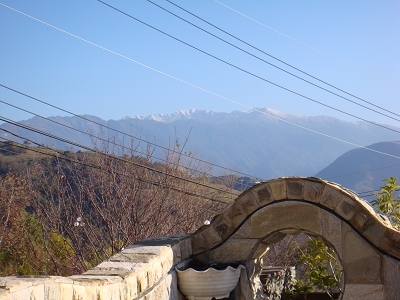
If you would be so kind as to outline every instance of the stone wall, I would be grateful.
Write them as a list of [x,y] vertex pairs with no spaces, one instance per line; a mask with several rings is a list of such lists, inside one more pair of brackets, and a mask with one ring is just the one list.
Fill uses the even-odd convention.
[[68,277],[48,276],[26,276],[0,277],[0,300],[22,300],[26,299],[45,300],[84,300],[88,299],[105,300],[180,300],[185,298],[178,292],[175,265],[186,259],[192,255],[190,235],[178,235],[144,240],[127,247],[119,253],[83,274]]
[[[197,260],[207,263],[245,263],[260,258],[267,251],[268,246],[280,240],[288,234],[306,233],[310,235],[320,237],[335,250],[344,272],[342,283],[343,299],[358,299],[395,300],[400,299],[400,232],[391,226],[386,217],[376,213],[370,205],[361,199],[353,192],[333,183],[314,178],[295,177],[275,179],[257,185],[243,193],[207,226],[202,227],[192,235],[192,243],[193,253]],[[257,282],[254,286],[254,277],[259,275],[252,269],[248,269],[249,277],[248,285],[252,287],[253,299],[261,299]]]
[[175,266],[188,258],[193,258],[205,264],[224,264],[241,263],[246,266],[246,270],[242,269],[240,280],[230,298],[243,300],[256,299],[265,299],[259,277],[261,270],[260,258],[267,250],[269,245],[282,239],[288,234],[306,233],[320,237],[335,250],[344,271],[342,291],[342,300],[362,299],[367,300],[400,300],[400,232],[392,227],[386,218],[374,212],[373,208],[354,193],[333,183],[314,178],[296,178],[275,179],[257,185],[243,193],[208,225],[202,227],[192,235],[182,235],[149,239],[135,243],[94,268],[82,274],[69,277],[45,276],[21,276],[0,278],[0,300],[22,299],[49,300],[58,299],[73,300],[100,299],[163,300],[184,300],[178,290]]

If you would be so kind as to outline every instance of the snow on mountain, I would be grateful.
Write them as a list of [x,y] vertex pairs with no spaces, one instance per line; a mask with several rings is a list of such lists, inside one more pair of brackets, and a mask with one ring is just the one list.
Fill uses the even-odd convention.
[[[252,118],[254,113],[261,115],[259,117],[271,116],[281,118],[287,118],[288,115],[278,111],[267,108],[256,108],[245,112],[243,111],[234,111],[231,113],[220,112],[216,112],[208,110],[201,110],[191,108],[193,109],[181,110],[177,111],[171,114],[161,114],[141,115],[123,118],[128,119],[149,120],[164,123],[170,123],[181,120],[189,120],[212,121],[219,121],[223,120],[227,118],[242,117],[251,116]],[[261,111],[264,114],[260,114]]]
[[[191,109],[177,111],[171,114],[156,114],[145,116],[127,117],[120,120],[103,120],[94,116],[87,116],[83,119],[76,116],[70,117],[55,117],[49,118],[70,127],[64,127],[44,119],[36,117],[21,123],[88,147],[93,147],[94,140],[83,132],[90,132],[92,136],[103,136],[115,138],[118,142],[128,146],[130,137],[150,141],[167,148],[173,140],[186,141],[185,150],[195,152],[202,159],[264,179],[268,178],[292,175],[311,176],[329,165],[339,156],[359,145],[364,146],[379,142],[398,140],[398,134],[365,122],[349,122],[326,116],[301,116],[286,114],[266,108],[255,108],[248,111],[234,111],[230,113]],[[23,138],[4,136],[7,132],[0,131],[0,137],[23,142],[24,138],[36,141],[36,143],[71,150],[73,146],[10,124],[2,124],[0,127]],[[163,148],[156,147],[154,155],[161,157],[165,154]],[[103,124],[118,131],[100,129],[99,124]],[[215,169],[215,173],[222,174],[226,171]],[[338,141],[338,139],[351,142],[352,145]],[[78,129],[81,133],[74,131],[72,127]],[[88,119],[96,121],[94,125]],[[123,137],[122,132],[129,133]],[[145,146],[144,141],[141,146]]]

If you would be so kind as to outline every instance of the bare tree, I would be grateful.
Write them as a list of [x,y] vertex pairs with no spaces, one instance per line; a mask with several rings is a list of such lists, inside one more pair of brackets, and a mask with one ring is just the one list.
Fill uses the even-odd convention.
[[[34,216],[40,225],[41,247],[37,247],[37,241],[29,244],[35,259],[46,266],[41,272],[63,275],[80,273],[97,264],[135,241],[150,237],[170,234],[187,233],[195,230],[207,219],[220,212],[225,205],[236,196],[226,192],[230,189],[221,187],[210,188],[210,183],[199,165],[187,167],[182,159],[182,148],[177,142],[172,149],[166,152],[163,165],[151,163],[152,149],[147,147],[147,156],[137,156],[134,147],[122,149],[107,139],[95,146],[103,151],[76,153],[70,152],[52,160],[49,167],[44,164],[37,164],[32,171],[31,189],[36,192],[31,205]],[[64,155],[68,156],[67,162]]]

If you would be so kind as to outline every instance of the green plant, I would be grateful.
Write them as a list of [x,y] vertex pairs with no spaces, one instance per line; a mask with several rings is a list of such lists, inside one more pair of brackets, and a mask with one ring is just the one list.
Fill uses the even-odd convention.
[[400,225],[400,198],[399,194],[396,199],[396,191],[400,189],[400,185],[396,184],[398,179],[393,177],[388,178],[383,180],[387,183],[381,188],[380,193],[374,193],[376,200],[371,201],[371,204],[377,208],[381,212],[385,214],[389,219],[392,224],[397,227]]
[[302,277],[295,281],[293,294],[307,293],[321,290],[325,292],[333,299],[333,292],[340,289],[339,287],[342,270],[337,262],[333,249],[329,247],[319,238],[310,238],[303,247],[298,247],[298,251],[300,252],[299,259],[305,266],[305,271]]

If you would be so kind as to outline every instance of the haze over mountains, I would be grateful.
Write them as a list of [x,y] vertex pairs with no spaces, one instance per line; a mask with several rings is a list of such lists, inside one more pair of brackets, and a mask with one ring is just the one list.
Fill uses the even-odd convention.
[[[103,120],[94,116],[84,116],[84,117],[118,130],[166,147],[174,144],[176,137],[182,146],[187,139],[184,151],[195,153],[197,157],[207,161],[264,179],[283,176],[314,176],[340,156],[359,145],[366,146],[379,142],[396,141],[400,140],[400,134],[366,122],[349,122],[326,116],[302,116],[290,115],[264,108],[259,108],[263,113],[251,110],[247,112],[237,111],[227,113],[199,110],[183,110],[167,115],[158,115],[127,117],[120,120]],[[94,138],[38,117],[34,117],[21,123],[92,148]],[[106,139],[115,136],[120,144],[130,145],[130,139],[105,128],[100,130],[100,126],[77,117],[52,117],[51,120],[91,133],[96,136],[100,133]],[[59,148],[71,148],[71,146],[27,130],[3,123],[0,127],[42,144],[49,145]],[[379,161],[383,155],[365,150],[368,154],[368,160]],[[336,174],[353,172],[347,168],[348,162],[335,169]],[[0,132],[0,137],[21,141],[8,133]],[[159,157],[163,156],[164,150],[156,148],[154,154]],[[214,167],[215,174],[225,174],[228,172]],[[344,140],[353,143],[353,145],[342,142],[336,139]],[[144,143],[140,143],[139,147],[147,148]],[[321,132],[325,135],[317,134],[313,131]],[[297,126],[311,129],[306,130]],[[338,138],[333,139],[327,136]]]
[[[316,177],[323,178],[340,184],[355,191],[367,191],[376,190],[385,184],[383,180],[389,177],[395,177],[400,179],[400,160],[394,157],[381,155],[380,157],[376,157],[375,153],[361,148],[357,148],[349,151],[339,157],[331,164],[316,174]],[[396,156],[400,156],[400,141],[396,142],[382,142],[370,145],[368,148]]]

